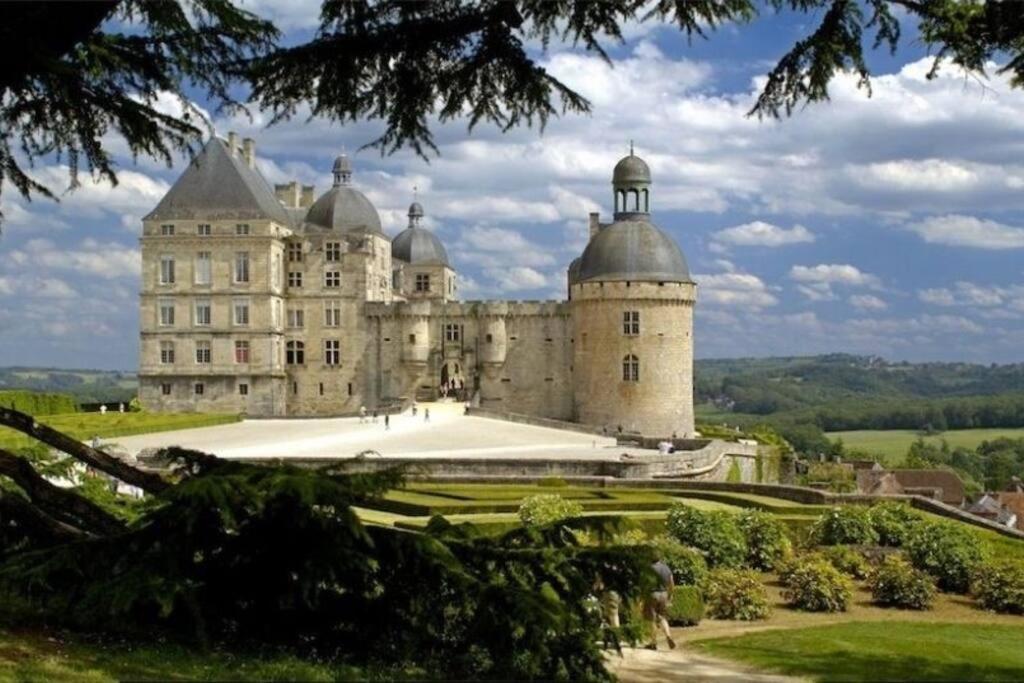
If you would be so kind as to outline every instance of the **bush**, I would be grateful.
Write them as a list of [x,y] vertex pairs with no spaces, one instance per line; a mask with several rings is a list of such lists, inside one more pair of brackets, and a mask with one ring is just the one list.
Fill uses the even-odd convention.
[[527,526],[543,526],[569,518],[580,516],[583,511],[582,505],[577,501],[567,500],[556,494],[537,494],[524,499],[518,510],[518,515],[522,523]]
[[705,593],[705,598],[708,614],[714,618],[751,621],[766,618],[770,612],[767,593],[756,572],[750,570],[718,569],[710,572]]
[[669,508],[667,519],[667,527],[671,535],[684,544],[698,549],[703,553],[710,567],[741,567],[746,558],[747,554],[746,542],[737,522],[736,516],[722,511],[704,512],[677,502]]
[[873,527],[878,535],[880,544],[884,546],[901,547],[905,542],[912,529],[923,521],[923,517],[906,504],[897,502],[883,502],[873,505],[869,510]]
[[1024,614],[1024,564],[1019,561],[1002,561],[995,563],[981,565],[976,571],[972,587],[972,592],[982,608],[1000,613],[1017,614]]
[[672,570],[674,580],[677,585],[682,585],[702,587],[706,582],[708,575],[708,567],[703,555],[693,548],[687,547],[671,536],[661,535],[651,540],[650,544],[656,553]]
[[846,611],[852,595],[851,580],[830,564],[822,559],[811,559],[800,562],[792,571],[783,594],[784,599],[798,609],[816,612],[833,612]]
[[668,618],[669,623],[674,626],[694,626],[699,624],[704,615],[705,607],[701,591],[696,586],[677,586],[673,591]]
[[849,546],[837,545],[823,548],[820,553],[822,558],[842,573],[855,579],[865,579],[869,577],[870,571],[870,566],[868,562],[860,552]]
[[833,507],[821,516],[814,525],[812,533],[815,542],[822,545],[872,545],[878,543],[878,535],[873,526],[870,513],[867,508],[852,505]]
[[904,559],[896,554],[885,558],[872,574],[869,584],[875,603],[884,606],[920,610],[930,609],[935,595],[935,584],[929,575],[913,567]]
[[41,416],[74,413],[78,412],[78,405],[74,397],[65,394],[43,393],[26,390],[11,390],[9,391],[0,391],[0,407],[10,408],[34,416]]
[[971,574],[981,563],[984,558],[981,543],[975,535],[958,523],[942,522],[925,522],[915,527],[907,539],[904,546],[910,560],[915,567],[926,572],[936,580],[939,589],[943,591],[963,594],[969,591]]
[[740,515],[739,524],[744,535],[747,547],[746,563],[749,567],[766,571],[774,570],[777,563],[792,552],[792,545],[786,534],[784,525],[774,516],[761,510],[748,510]]
[[568,486],[568,484],[564,478],[551,476],[553,477],[546,477],[538,481],[537,484],[539,487],[560,488],[564,488]]

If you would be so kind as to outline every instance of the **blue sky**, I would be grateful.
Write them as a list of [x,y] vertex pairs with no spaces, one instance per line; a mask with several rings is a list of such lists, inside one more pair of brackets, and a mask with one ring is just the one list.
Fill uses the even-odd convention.
[[[696,330],[697,357],[782,355],[844,351],[913,360],[1024,361],[1024,94],[993,73],[984,82],[946,67],[934,81],[924,78],[931,64],[909,27],[899,54],[873,53],[874,93],[870,99],[847,77],[834,82],[831,102],[812,106],[783,121],[759,121],[746,116],[769,65],[808,30],[808,18],[785,15],[719,31],[692,44],[671,27],[630,26],[627,44],[613,48],[612,68],[594,56],[557,46],[541,58],[547,69],[592,100],[593,114],[554,120],[544,132],[525,128],[506,134],[484,127],[469,135],[461,121],[436,128],[441,155],[428,163],[407,152],[382,159],[374,150],[355,153],[355,182],[374,202],[390,235],[399,232],[415,185],[432,229],[443,239],[461,276],[462,298],[563,299],[565,267],[584,247],[588,211],[610,218],[610,173],[632,139],[653,170],[653,219],[682,245],[699,288]],[[0,363],[130,369],[137,366],[138,237],[142,217],[158,202],[182,169],[119,154],[121,184],[115,188],[88,182],[57,204],[41,199],[28,204],[5,186],[1,202],[6,222],[0,244]],[[352,154],[381,130],[373,121],[343,127],[302,118],[268,128],[256,111],[253,120],[213,118],[218,135],[233,130],[256,137],[260,168],[271,183],[299,179],[327,190],[332,158],[344,148]],[[315,24],[315,2],[249,3],[274,17],[294,41]],[[67,186],[66,170],[53,160],[37,165],[36,175],[54,189]],[[123,142],[111,137],[111,149],[124,150]]]

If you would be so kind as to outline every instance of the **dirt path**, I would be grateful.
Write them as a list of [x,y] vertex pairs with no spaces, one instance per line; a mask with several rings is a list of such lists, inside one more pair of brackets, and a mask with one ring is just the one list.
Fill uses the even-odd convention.
[[610,655],[607,668],[624,683],[732,683],[792,683],[801,679],[778,675],[764,674],[740,664],[710,657],[692,652],[684,644],[673,650],[662,649],[655,651],[640,649],[623,649],[623,657]]

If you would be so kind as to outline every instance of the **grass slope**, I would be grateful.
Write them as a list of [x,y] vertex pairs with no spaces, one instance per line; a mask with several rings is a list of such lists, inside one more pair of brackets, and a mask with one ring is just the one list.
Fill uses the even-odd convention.
[[[182,414],[168,413],[129,413],[109,412],[105,415],[98,413],[79,413],[41,417],[38,421],[80,440],[86,441],[97,435],[108,440],[114,437],[209,426],[237,422],[241,417],[234,415],[186,413]],[[35,441],[20,433],[0,426],[0,447],[12,450],[33,445]]]
[[854,622],[791,630],[779,630],[748,634],[741,637],[703,641],[695,645],[713,655],[736,660],[775,672],[812,678],[819,681],[1018,681],[1024,679],[1024,627],[1016,625],[886,622],[882,628],[878,623]]
[[[897,464],[902,460],[911,444],[920,436],[918,432],[911,430],[859,430],[826,433],[830,439],[841,439],[848,450],[858,450],[881,456],[886,463]],[[943,439],[952,447],[976,448],[980,443],[1003,437],[1015,439],[1024,438],[1024,429],[980,429],[950,430],[934,436],[923,437],[926,442],[940,444]]]

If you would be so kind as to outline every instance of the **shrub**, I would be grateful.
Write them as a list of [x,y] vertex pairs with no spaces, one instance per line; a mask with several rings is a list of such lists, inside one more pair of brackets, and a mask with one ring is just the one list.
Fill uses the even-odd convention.
[[1024,614],[1024,564],[1019,561],[1003,561],[995,563],[980,565],[976,571],[972,587],[972,592],[982,608],[1001,613]]
[[869,584],[875,603],[880,605],[908,609],[923,610],[930,609],[935,595],[935,584],[929,575],[913,567],[903,558],[896,554],[885,558],[872,574]]
[[554,522],[581,515],[583,511],[582,505],[578,501],[567,500],[556,494],[539,494],[525,498],[519,508],[518,515],[522,523],[527,526],[544,526]]
[[889,501],[873,505],[870,509],[872,525],[878,535],[880,544],[884,546],[901,547],[905,542],[912,529],[923,521],[923,517],[907,505],[903,503]]
[[982,545],[975,535],[959,524],[946,522],[925,522],[915,527],[905,542],[905,549],[912,564],[917,568],[926,572],[936,580],[938,587],[942,591],[962,594],[968,592],[972,572],[979,566],[983,559]]
[[673,537],[666,535],[661,535],[651,540],[650,545],[654,548],[655,552],[672,570],[674,580],[677,585],[684,585],[701,587],[705,584],[708,574],[707,562],[702,554],[693,548],[685,546]]
[[756,572],[749,570],[727,569],[718,569],[710,572],[705,593],[705,598],[708,614],[714,618],[751,621],[766,618],[770,611],[767,593]]
[[678,586],[673,591],[668,618],[669,623],[674,626],[694,626],[699,624],[704,615],[705,607],[701,591],[696,586]]
[[816,612],[833,612],[846,611],[852,595],[852,585],[850,579],[826,561],[822,559],[809,559],[801,562],[792,570],[783,595],[784,599],[798,609]]
[[858,506],[848,505],[833,508],[822,515],[814,525],[812,534],[815,541],[822,545],[870,545],[878,543],[878,535],[874,529],[869,510]]
[[0,406],[17,410],[33,416],[41,416],[74,413],[78,412],[78,405],[74,397],[65,394],[49,393],[44,393],[27,390],[11,390],[7,391],[0,391]]
[[868,562],[860,552],[849,546],[837,545],[823,548],[820,553],[822,558],[845,575],[858,579],[867,579],[870,573],[870,566]]
[[746,561],[748,566],[757,569],[767,571],[773,570],[778,562],[792,552],[792,545],[786,534],[784,525],[775,517],[769,513],[758,510],[748,510],[740,515],[739,524],[744,535],[747,547]]
[[667,518],[667,526],[671,535],[684,544],[698,549],[703,553],[710,567],[740,567],[746,558],[747,550],[744,536],[737,523],[736,516],[722,511],[704,512],[677,502],[670,507]]

